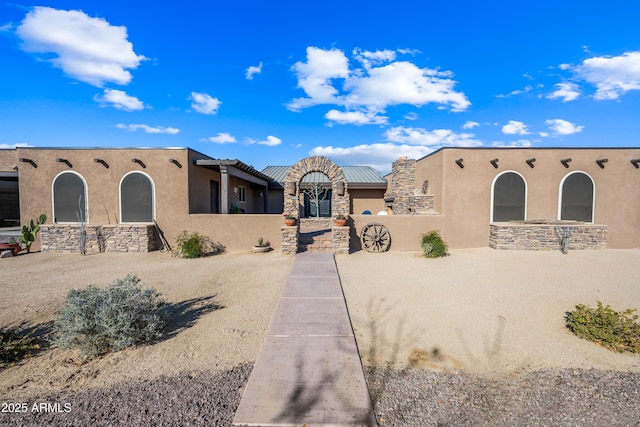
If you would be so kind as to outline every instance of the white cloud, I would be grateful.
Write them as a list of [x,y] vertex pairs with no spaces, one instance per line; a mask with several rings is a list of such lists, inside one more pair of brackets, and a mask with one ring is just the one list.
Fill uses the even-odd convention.
[[640,51],[633,51],[631,52],[626,52],[622,55],[611,57],[593,57],[585,60],[579,65],[575,69],[577,76],[589,83],[595,85],[597,89],[593,97],[597,100],[613,100],[618,98],[631,90],[640,90]]
[[554,86],[558,88],[554,92],[546,96],[549,99],[554,99],[561,98],[563,102],[567,102],[572,101],[578,98],[581,93],[577,85],[574,83],[565,82],[567,83],[559,83]]
[[530,85],[528,85],[521,89],[514,90],[508,94],[500,94],[496,96],[499,98],[508,98],[512,96],[518,95],[529,92],[534,88]]
[[430,103],[439,104],[441,108],[449,107],[453,111],[463,111],[469,107],[470,103],[464,94],[453,90],[456,82],[451,79],[452,73],[428,68],[421,69],[412,63],[404,61],[395,61],[395,51],[384,50],[372,52],[368,51],[354,50],[355,59],[363,64],[363,68],[350,69],[349,61],[343,52],[337,49],[324,50],[314,47],[307,47],[307,62],[298,62],[293,66],[298,82],[298,87],[304,90],[307,96],[294,99],[286,106],[293,112],[316,105],[336,105],[345,107],[345,113],[356,111],[366,111],[373,116],[384,112],[387,106],[405,104],[420,106]]
[[434,151],[432,147],[389,143],[376,143],[372,144],[365,144],[347,148],[328,146],[319,146],[312,149],[309,153],[309,155],[327,156],[337,163],[344,164],[368,165],[373,167],[384,173],[389,172],[390,166],[392,162],[403,156],[416,159],[424,156]]
[[349,74],[348,64],[348,60],[342,51],[335,49],[325,50],[310,46],[306,48],[307,56],[307,62],[296,62],[292,68],[295,72],[298,79],[298,88],[303,89],[309,98],[298,98],[293,100],[288,104],[288,108],[294,111],[298,111],[304,108],[320,104],[330,104],[339,103],[337,98],[338,90],[331,85],[331,80],[338,78],[347,78]]
[[0,149],[13,149],[21,147],[32,147],[34,146],[27,143],[18,143],[12,144],[0,143]]
[[512,120],[510,120],[507,124],[502,127],[502,133],[510,135],[524,135],[529,134],[527,127],[523,122]]
[[539,135],[542,137],[548,137],[549,135],[549,133],[547,132],[542,131],[544,132],[539,132]]
[[472,129],[481,125],[477,122],[473,121],[468,121],[464,123],[462,127],[464,129]]
[[202,93],[192,92],[189,99],[193,101],[192,102],[191,107],[196,111],[203,114],[216,114],[222,102],[217,99],[212,97],[206,93]]
[[93,18],[80,11],[73,10],[69,11],[37,6],[29,12],[15,31],[22,40],[21,48],[26,52],[46,54],[54,54],[53,58],[47,60],[57,67],[61,68],[65,74],[75,79],[100,87],[109,82],[125,85],[133,79],[129,69],[136,69],[145,57],[134,52],[132,43],[127,40],[127,29],[123,26],[113,26],[102,18]]
[[245,77],[248,80],[253,80],[254,75],[259,74],[261,74],[262,70],[263,64],[261,61],[258,66],[249,66],[247,69]]
[[494,141],[492,144],[493,147],[510,148],[527,148],[532,146],[532,142],[530,140],[522,139],[520,140],[510,142],[506,142]]
[[387,140],[392,142],[412,145],[427,146],[438,148],[445,146],[474,147],[483,145],[481,141],[474,139],[474,135],[469,133],[456,133],[448,129],[438,129],[431,131],[421,128],[414,128],[401,126],[389,129],[384,134]]
[[381,171],[386,172],[393,161],[404,155],[410,158],[420,158],[444,146],[451,146],[474,147],[483,145],[481,141],[474,139],[474,135],[465,133],[458,134],[450,130],[444,129],[439,129],[431,131],[421,128],[401,127],[390,128],[384,134],[385,142],[366,144],[350,147],[318,146],[312,149],[309,154],[326,156],[341,164],[347,164],[370,165]]
[[559,69],[564,70],[569,70],[571,69],[571,65],[569,64],[560,64],[558,67]]
[[180,132],[180,130],[176,128],[168,127],[154,127],[144,124],[131,124],[127,125],[123,124],[117,124],[116,127],[120,129],[124,129],[133,132],[138,130],[142,130],[147,133],[154,134],[176,134]]
[[398,47],[397,52],[401,54],[415,55],[419,53],[421,53],[421,51],[417,49],[403,48],[399,48]]
[[279,145],[282,143],[281,139],[274,136],[268,135],[265,140],[257,141],[253,139],[249,138],[246,138],[246,142],[249,144],[256,144],[268,146],[272,146],[271,147]]
[[126,111],[135,111],[144,109],[145,105],[138,98],[127,95],[124,91],[112,89],[105,89],[102,96],[95,95],[93,99],[104,105],[109,104],[115,108]]
[[545,121],[545,123],[553,133],[561,135],[569,135],[581,132],[585,126],[579,126],[575,124],[565,120],[561,119],[550,119]]
[[418,119],[418,114],[414,112],[409,112],[403,117],[407,120],[409,120],[413,121]]
[[409,62],[395,62],[387,65],[369,69],[367,74],[361,77],[357,76],[347,79],[344,86],[348,93],[345,97],[346,106],[362,106],[372,109],[382,110],[388,106],[393,105],[408,104],[418,106],[430,103],[445,105],[450,105],[452,111],[463,111],[469,107],[470,103],[464,94],[453,90],[456,81],[449,79],[452,73],[428,69],[422,69]]
[[394,61],[396,57],[396,52],[391,50],[364,51],[356,48],[353,51],[354,58],[360,62],[366,69],[370,69],[372,66]]
[[205,142],[210,142],[219,144],[234,143],[236,142],[236,138],[231,135],[232,134],[226,133],[219,133],[215,136],[204,139]]
[[382,125],[388,123],[388,117],[378,115],[374,113],[366,111],[351,111],[343,112],[333,109],[325,113],[325,118],[339,124],[353,124],[357,125],[370,124],[378,124]]

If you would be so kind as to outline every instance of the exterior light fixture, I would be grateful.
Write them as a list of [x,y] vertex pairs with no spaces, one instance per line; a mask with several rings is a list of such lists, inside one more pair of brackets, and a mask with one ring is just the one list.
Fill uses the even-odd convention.
[[490,160],[490,162],[493,166],[493,167],[497,169],[498,167],[498,163],[499,159],[497,157],[496,159]]
[[141,161],[142,160],[136,158],[132,158],[131,161],[140,165],[141,167],[146,168],[146,167],[145,163]]
[[528,164],[530,168],[534,168],[534,163],[536,160],[536,158],[530,158],[532,159],[527,159],[526,162]]
[[633,166],[637,169],[639,169],[640,167],[640,159],[631,159],[630,161]]
[[97,158],[95,158],[94,157],[93,162],[102,164],[105,168],[109,168],[109,166],[107,162],[105,160]]
[[65,163],[68,167],[72,167],[72,165],[68,159],[60,158],[56,158],[56,162],[63,163]]
[[571,158],[567,158],[565,159],[561,159],[560,161],[563,165],[565,168],[569,168],[569,164],[572,160]]
[[461,169],[464,168],[463,162],[463,158],[461,158],[456,160],[455,161],[455,162]]
[[238,187],[234,187],[233,190],[234,194],[237,194],[238,192]]
[[178,168],[182,168],[182,167],[181,163],[178,160],[171,158],[170,157],[169,162],[175,164]]
[[31,164],[34,168],[37,168],[37,164],[32,159],[24,158],[19,158],[18,161],[21,162],[27,163]]
[[337,182],[336,183],[336,192],[338,196],[344,196],[345,192],[345,187],[344,182],[340,181],[339,181]]
[[604,169],[604,164],[608,162],[608,159],[606,158],[604,159],[602,159],[596,160],[597,165],[602,169]]
[[296,186],[294,182],[286,182],[285,187],[285,189],[288,195],[293,196],[296,194]]

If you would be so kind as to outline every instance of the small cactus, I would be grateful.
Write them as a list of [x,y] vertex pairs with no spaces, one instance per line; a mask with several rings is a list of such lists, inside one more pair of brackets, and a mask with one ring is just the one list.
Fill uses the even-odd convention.
[[27,253],[30,253],[30,248],[35,240],[40,229],[40,226],[46,222],[47,218],[46,214],[41,214],[37,219],[35,223],[33,219],[30,220],[28,225],[23,225],[19,239],[21,243],[25,244]]

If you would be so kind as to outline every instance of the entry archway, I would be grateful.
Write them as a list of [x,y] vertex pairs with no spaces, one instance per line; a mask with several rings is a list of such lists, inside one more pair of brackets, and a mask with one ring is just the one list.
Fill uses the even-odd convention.
[[[282,250],[286,253],[296,253],[298,249],[297,245],[300,225],[300,218],[304,216],[304,200],[301,193],[301,187],[302,179],[308,174],[317,172],[325,175],[331,181],[331,218],[335,219],[337,215],[347,216],[349,212],[349,196],[347,182],[342,168],[326,157],[320,156],[312,156],[298,161],[289,171],[284,181],[284,196],[283,211],[284,215],[290,215],[297,219],[295,230],[291,227],[282,227]],[[349,227],[333,227],[333,253],[349,253]]]

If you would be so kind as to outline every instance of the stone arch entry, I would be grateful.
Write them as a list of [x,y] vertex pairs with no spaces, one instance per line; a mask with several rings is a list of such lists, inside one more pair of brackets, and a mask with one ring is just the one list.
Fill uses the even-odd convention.
[[[298,249],[299,228],[304,206],[301,202],[300,188],[303,177],[312,172],[320,172],[327,176],[331,182],[332,195],[331,200],[331,217],[335,218],[339,213],[347,217],[349,210],[350,202],[347,184],[343,170],[331,160],[322,156],[312,156],[299,161],[289,170],[284,183],[284,198],[283,215],[293,215],[298,220],[295,227],[282,226],[282,251],[286,253],[296,253]],[[333,225],[333,253],[349,253],[349,227],[337,227]]]

